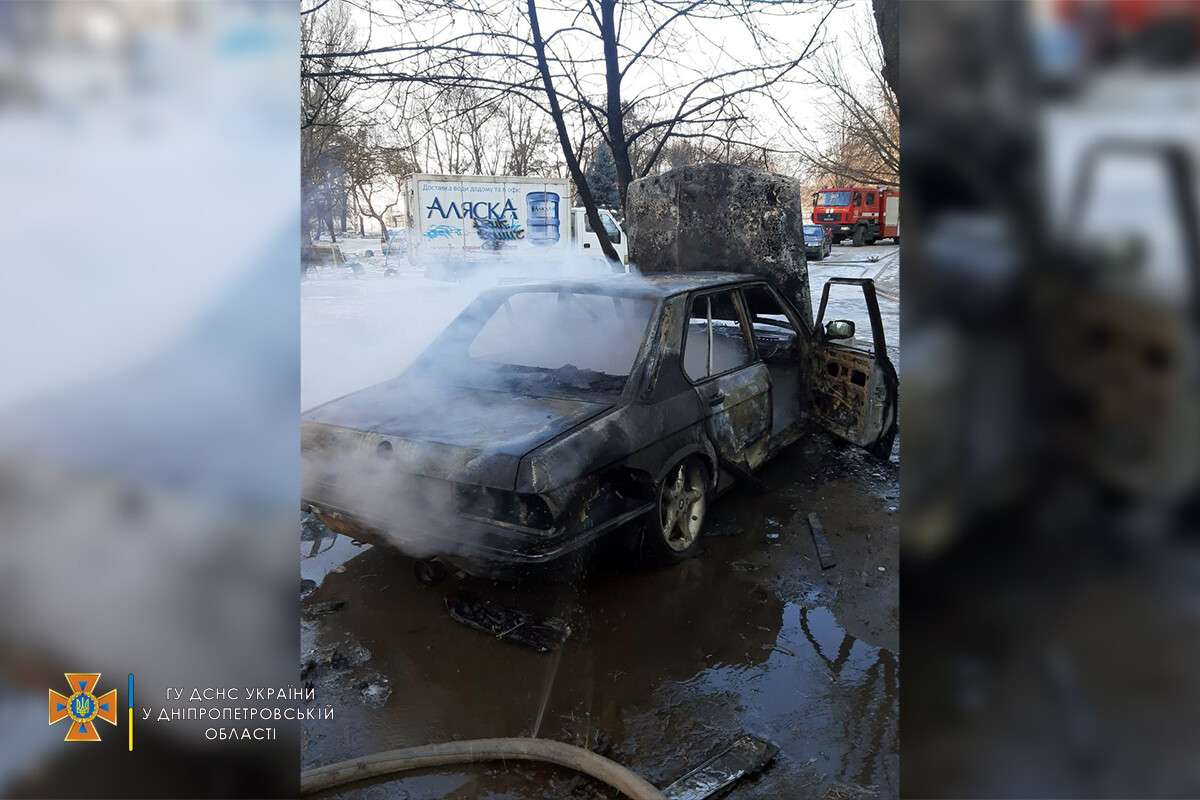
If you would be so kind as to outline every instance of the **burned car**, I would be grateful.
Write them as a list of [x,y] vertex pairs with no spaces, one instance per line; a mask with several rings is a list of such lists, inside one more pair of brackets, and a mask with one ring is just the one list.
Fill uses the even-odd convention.
[[736,273],[700,272],[502,286],[482,293],[399,377],[312,408],[302,420],[303,502],[332,529],[361,539],[391,542],[415,557],[447,560],[470,572],[492,572],[495,566],[545,563],[576,552],[610,532],[626,530],[649,561],[676,562],[696,553],[709,502],[739,479],[754,480],[752,472],[803,433],[808,420],[885,457],[897,432],[897,373],[888,358],[873,283],[865,279],[831,279],[861,289],[873,328],[869,346],[853,345],[854,323],[843,319],[821,325],[830,291],[827,283],[814,326],[772,281]]

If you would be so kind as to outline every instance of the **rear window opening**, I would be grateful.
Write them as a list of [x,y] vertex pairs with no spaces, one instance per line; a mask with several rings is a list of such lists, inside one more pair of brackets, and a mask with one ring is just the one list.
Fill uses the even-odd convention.
[[467,380],[492,385],[498,379],[543,382],[573,389],[619,391],[633,368],[656,303],[650,299],[598,293],[542,290],[513,292],[489,315],[466,347]]

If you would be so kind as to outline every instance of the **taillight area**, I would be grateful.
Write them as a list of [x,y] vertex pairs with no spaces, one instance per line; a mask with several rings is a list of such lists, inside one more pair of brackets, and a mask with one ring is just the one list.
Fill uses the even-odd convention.
[[549,507],[545,500],[539,496],[463,484],[456,484],[454,490],[456,509],[459,514],[523,527],[547,530],[553,526],[553,518]]

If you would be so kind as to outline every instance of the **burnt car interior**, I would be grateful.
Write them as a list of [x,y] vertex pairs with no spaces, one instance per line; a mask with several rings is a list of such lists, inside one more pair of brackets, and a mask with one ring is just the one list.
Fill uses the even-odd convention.
[[801,326],[790,314],[773,289],[763,283],[744,288],[742,293],[756,348],[769,373],[772,389],[772,431],[778,433],[796,425],[802,418],[802,403],[801,388],[804,384],[805,359],[800,349]]

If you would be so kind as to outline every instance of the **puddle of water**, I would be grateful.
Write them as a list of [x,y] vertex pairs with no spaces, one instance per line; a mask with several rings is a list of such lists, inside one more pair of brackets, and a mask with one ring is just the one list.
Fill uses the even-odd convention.
[[319,586],[331,571],[370,549],[372,545],[356,544],[348,537],[314,526],[313,531],[321,531],[313,539],[306,541],[302,539],[300,548],[301,554],[300,570],[302,580],[310,580]]

